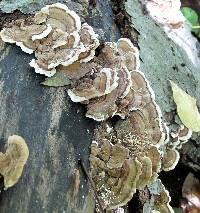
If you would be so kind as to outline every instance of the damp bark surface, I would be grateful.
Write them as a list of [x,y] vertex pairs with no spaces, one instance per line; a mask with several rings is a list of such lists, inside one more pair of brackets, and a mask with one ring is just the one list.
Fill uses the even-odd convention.
[[[60,213],[81,212],[94,212],[94,195],[83,173],[78,165],[78,161],[81,157],[89,171],[89,162],[90,146],[92,139],[93,133],[96,123],[90,119],[85,118],[85,110],[83,106],[71,102],[67,94],[67,88],[63,87],[57,88],[49,87],[39,84],[45,80],[44,76],[36,74],[33,69],[29,66],[29,62],[34,56],[22,52],[20,48],[14,45],[0,44],[0,101],[1,105],[0,116],[0,150],[5,150],[4,146],[9,135],[17,134],[23,137],[26,141],[30,151],[30,155],[20,180],[15,186],[6,191],[2,191],[0,195],[0,212],[18,213],[48,212]],[[87,2],[84,4],[76,2],[66,1],[59,1],[65,3],[69,8],[74,10],[81,16],[82,20],[87,19],[90,24],[98,26],[101,23],[102,40],[111,39],[119,36],[112,17],[112,9],[107,0],[98,4],[93,14],[94,9],[89,10]],[[0,27],[13,20],[28,16],[24,13],[31,13],[41,9],[45,4],[57,2],[58,1],[40,1],[33,3],[33,1],[12,1],[4,6],[1,1],[1,8]],[[74,175],[75,169],[79,169],[80,173],[80,186],[77,196],[73,199],[73,194],[75,189],[74,180]],[[107,26],[112,27],[112,32],[106,30]],[[109,17],[105,18],[102,13]]]
[[[88,162],[93,133],[96,123],[90,119],[85,117],[85,110],[83,106],[71,102],[68,96],[66,87],[55,88],[41,85],[45,78],[37,73],[28,65],[33,56],[23,53],[20,48],[13,45],[5,45],[0,42],[0,101],[1,105],[0,116],[0,151],[5,150],[4,146],[9,135],[18,134],[25,139],[29,148],[30,155],[20,180],[15,186],[6,191],[2,191],[0,195],[0,212],[19,213],[51,212],[55,213],[88,212],[94,213],[94,196],[88,183],[78,164],[78,160],[82,157],[89,171]],[[133,36],[132,40],[136,41],[140,49],[141,61],[141,69],[145,74],[156,94],[156,100],[164,113],[175,109],[172,99],[168,80],[174,79],[191,94],[196,95],[197,102],[200,103],[199,86],[200,74],[180,49],[173,42],[169,40],[160,27],[155,24],[145,13],[137,0],[128,0],[117,5],[121,9],[122,19],[128,14],[128,21],[121,21],[120,26],[112,9],[113,4],[108,0],[98,0],[94,1],[80,0],[73,1],[67,0],[58,1],[52,0],[35,1],[29,0],[9,1],[1,0],[0,5],[0,28],[8,22],[19,17],[25,17],[29,14],[33,14],[46,4],[58,2],[65,3],[70,9],[74,10],[80,15],[82,20],[91,25],[100,36],[100,41],[115,41],[122,35]],[[183,155],[182,161],[189,167],[199,169],[200,157],[200,140],[197,134],[190,144],[186,144],[182,151]],[[74,187],[74,172],[76,168],[80,170],[81,179],[79,192],[76,198],[72,200]],[[131,31],[124,28],[124,27],[134,29]]]

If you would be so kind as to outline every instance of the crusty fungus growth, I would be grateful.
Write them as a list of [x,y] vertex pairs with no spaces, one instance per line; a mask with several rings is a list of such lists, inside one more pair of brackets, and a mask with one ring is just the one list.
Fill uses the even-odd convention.
[[81,63],[90,61],[94,58],[95,50],[99,45],[98,35],[94,32],[92,27],[85,23],[81,25],[80,17],[73,11],[69,10],[67,6],[63,4],[57,3],[56,4],[48,5],[43,8],[33,17],[29,18],[26,20],[17,20],[1,31],[0,36],[4,42],[13,43],[21,47],[22,50],[30,54],[34,52],[36,59],[32,59],[29,66],[34,67],[36,73],[44,74],[49,77],[55,74],[58,66],[62,67],[58,69],[63,69],[77,61]]
[[0,154],[0,173],[4,178],[4,185],[5,189],[11,187],[17,183],[22,174],[23,168],[26,163],[27,160],[29,155],[29,151],[27,146],[23,138],[17,135],[13,135],[8,138],[7,149],[5,154],[1,153]]
[[152,212],[161,213],[174,213],[174,211],[170,205],[169,204],[170,200],[171,202],[171,196],[170,198],[169,193],[165,188],[160,179],[158,179],[150,185],[149,184],[148,189],[149,191],[151,196],[150,200],[145,203],[143,207],[143,213],[148,213]]
[[122,206],[126,204],[132,197],[136,190],[136,184],[140,174],[141,174],[141,163],[136,159],[130,158],[128,149],[118,143],[114,145],[105,139],[101,141],[102,144],[95,142],[92,143],[90,160],[91,164],[91,170],[95,184],[96,184],[99,195],[104,208],[108,210],[117,208],[118,206]]
[[[129,93],[134,90],[132,88],[133,81],[132,76],[135,71],[139,68],[139,56],[138,49],[132,44],[130,40],[125,38],[121,38],[116,42],[106,42],[100,53],[98,57],[95,57],[93,63],[93,67],[81,80],[77,82],[73,88],[68,90],[68,93],[72,101],[76,102],[80,102],[87,101],[87,111],[86,116],[98,121],[102,121],[117,114],[123,116],[127,116],[121,113],[121,108],[127,108],[123,105],[129,100],[124,99],[130,96]],[[76,72],[80,73],[78,65]]]

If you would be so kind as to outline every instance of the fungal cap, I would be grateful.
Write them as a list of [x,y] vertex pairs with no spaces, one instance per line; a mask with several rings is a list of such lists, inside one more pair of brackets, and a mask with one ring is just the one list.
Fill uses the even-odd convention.
[[120,183],[117,183],[121,185],[116,188],[120,188],[120,192],[119,190],[113,197],[112,195],[109,205],[106,209],[108,210],[115,209],[118,207],[126,205],[132,198],[134,193],[136,192],[136,183],[141,173],[141,163],[136,159],[135,159],[129,158],[131,159],[126,159],[122,167],[122,173],[119,179]]
[[151,178],[152,174],[152,163],[150,158],[146,157],[143,157],[139,159],[139,160],[142,165],[142,169],[141,167],[142,172],[139,177],[138,181],[137,182],[137,189],[141,190],[145,188],[145,187],[149,182]]
[[82,43],[83,43],[86,49],[86,51],[80,54],[79,57],[80,62],[83,63],[84,61],[84,63],[88,62],[94,58],[95,54],[95,50],[100,44],[99,40],[98,39],[98,35],[94,32],[93,28],[86,23],[84,23],[81,28],[80,33],[80,39]]
[[32,35],[32,40],[34,41],[38,39],[42,39],[48,36],[52,30],[52,28],[50,24],[47,24],[47,27],[42,33],[38,34]]
[[39,66],[36,62],[35,58],[34,60],[33,58],[30,63],[29,62],[30,66],[34,68],[36,73],[43,74],[48,77],[49,77],[53,76],[56,72],[56,70],[54,68],[48,71],[49,70],[45,70],[40,67]]
[[167,149],[163,156],[162,163],[162,169],[165,171],[169,171],[174,169],[178,162],[180,158],[180,155],[178,151],[174,149]]
[[138,48],[134,46],[130,39],[124,38],[120,38],[117,42],[117,47],[120,54],[121,55],[125,58],[125,63],[129,71],[138,70],[140,66],[139,53]]
[[5,189],[6,189],[16,184],[21,176],[22,174],[23,168],[27,160],[29,155],[29,151],[27,146],[23,138],[17,135],[12,135],[14,136],[10,136],[8,139],[7,149],[5,154],[1,153],[0,154],[0,174],[3,175],[4,179],[4,183]]
[[73,11],[69,10],[67,6],[63,4],[59,3],[55,3],[55,4],[45,6],[45,7],[41,9],[41,12],[48,15],[47,18],[47,23],[51,25],[53,29],[54,28],[60,28],[60,29],[69,33],[75,31],[79,31],[81,28],[81,24],[80,17]]
[[86,79],[76,87],[68,90],[68,94],[73,102],[80,102],[88,100],[94,98],[100,97],[104,95],[108,94],[115,89],[118,85],[117,80],[118,82],[118,78],[117,74],[115,74],[113,70],[109,68],[102,68],[94,80],[90,80],[90,82],[88,82],[88,78],[84,78]]
[[0,36],[3,41],[9,43],[15,43],[15,39],[14,41],[13,38],[9,36],[6,32],[6,28],[2,28],[4,29],[0,31]]

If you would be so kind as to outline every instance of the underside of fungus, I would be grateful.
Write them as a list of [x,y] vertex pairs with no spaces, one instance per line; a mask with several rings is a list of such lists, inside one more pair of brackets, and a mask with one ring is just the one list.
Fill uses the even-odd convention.
[[26,163],[27,160],[29,155],[29,151],[27,146],[23,138],[17,135],[13,135],[8,138],[7,149],[5,154],[1,153],[0,154],[0,175],[2,175],[4,179],[4,185],[5,189],[11,187],[17,183],[22,174],[23,168]]

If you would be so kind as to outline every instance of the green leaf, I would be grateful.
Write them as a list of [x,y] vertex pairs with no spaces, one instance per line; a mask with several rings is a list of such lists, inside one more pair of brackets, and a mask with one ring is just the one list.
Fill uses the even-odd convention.
[[183,209],[181,208],[173,208],[174,212],[177,213],[184,213]]
[[71,84],[71,80],[68,78],[67,77],[64,73],[60,72],[57,72],[54,76],[46,78],[46,80],[45,81],[40,84],[42,84],[46,86],[51,86],[55,87],[66,86]]
[[188,7],[184,7],[182,8],[181,9],[181,10],[186,19],[190,22],[192,26],[196,26],[200,25],[198,23],[198,16],[196,12],[192,9]]

